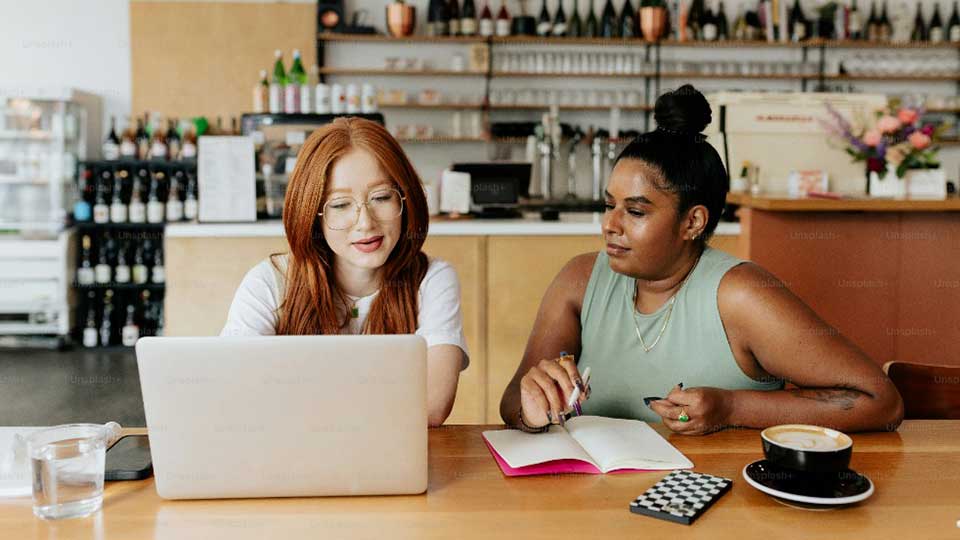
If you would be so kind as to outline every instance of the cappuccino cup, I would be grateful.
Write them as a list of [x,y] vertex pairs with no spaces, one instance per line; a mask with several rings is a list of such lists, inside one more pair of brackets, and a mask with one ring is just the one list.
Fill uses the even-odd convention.
[[761,436],[764,454],[767,460],[777,465],[799,471],[820,473],[837,472],[848,469],[852,452],[853,442],[849,436],[841,432],[820,426],[797,424],[789,424],[770,427],[761,432]]

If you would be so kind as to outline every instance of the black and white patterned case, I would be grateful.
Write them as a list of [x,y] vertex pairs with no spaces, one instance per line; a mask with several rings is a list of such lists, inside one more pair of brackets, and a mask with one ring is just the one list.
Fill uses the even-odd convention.
[[685,470],[678,470],[672,472],[652,486],[629,504],[631,512],[689,525],[707,510],[711,505],[731,488],[733,480]]

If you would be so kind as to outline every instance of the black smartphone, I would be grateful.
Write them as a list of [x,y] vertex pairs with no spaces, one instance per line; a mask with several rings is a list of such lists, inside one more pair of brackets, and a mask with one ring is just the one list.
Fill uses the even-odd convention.
[[105,473],[105,480],[109,481],[126,480],[137,480],[149,477],[153,471],[148,435],[127,435],[115,442],[106,452]]

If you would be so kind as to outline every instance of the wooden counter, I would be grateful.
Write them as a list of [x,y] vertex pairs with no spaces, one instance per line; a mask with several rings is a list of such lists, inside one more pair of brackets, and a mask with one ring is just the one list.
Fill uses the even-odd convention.
[[[429,431],[429,489],[423,496],[166,501],[157,497],[153,480],[107,483],[103,510],[88,518],[51,522],[33,518],[29,499],[0,500],[0,530],[5,538],[200,540],[214,538],[247,539],[352,538],[375,539],[568,538],[771,539],[904,538],[914,539],[957,538],[960,507],[960,421],[906,421],[898,432],[855,435],[851,467],[874,481],[875,495],[858,505],[825,512],[789,508],[748,485],[740,476],[744,466],[762,456],[759,434],[756,430],[732,430],[701,437],[668,435],[668,440],[695,463],[695,470],[734,479],[733,488],[690,527],[629,513],[627,503],[664,476],[664,472],[507,478],[502,475],[480,437],[483,426],[454,426]],[[661,434],[669,433],[660,425],[654,426]]]
[[727,201],[740,205],[741,230],[738,253],[771,271],[827,321],[879,363],[896,360],[935,364],[960,365],[960,268],[960,198],[952,197],[945,200],[901,199],[794,199],[776,196],[753,197],[731,193]]

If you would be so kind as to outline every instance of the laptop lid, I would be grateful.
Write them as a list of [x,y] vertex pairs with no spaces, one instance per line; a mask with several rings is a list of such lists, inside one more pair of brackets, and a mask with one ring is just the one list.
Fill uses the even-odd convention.
[[306,336],[143,338],[137,342],[136,351],[158,494],[167,499],[344,495],[416,494],[427,488],[426,342],[416,335],[351,336]]

